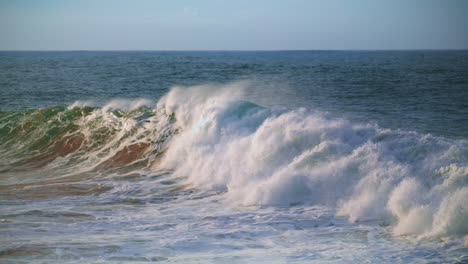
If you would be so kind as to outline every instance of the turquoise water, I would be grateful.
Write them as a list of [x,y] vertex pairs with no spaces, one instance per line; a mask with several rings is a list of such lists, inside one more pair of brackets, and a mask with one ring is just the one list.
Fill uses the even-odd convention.
[[135,262],[226,263],[466,263],[468,259],[468,70],[468,53],[464,51],[287,51],[265,52],[0,52],[0,263],[131,263]]

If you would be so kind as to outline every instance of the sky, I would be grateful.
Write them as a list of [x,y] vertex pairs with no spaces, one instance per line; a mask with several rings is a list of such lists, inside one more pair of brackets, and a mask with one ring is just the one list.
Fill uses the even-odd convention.
[[0,0],[0,50],[327,50],[422,49],[468,49],[468,0],[281,0],[105,0]]

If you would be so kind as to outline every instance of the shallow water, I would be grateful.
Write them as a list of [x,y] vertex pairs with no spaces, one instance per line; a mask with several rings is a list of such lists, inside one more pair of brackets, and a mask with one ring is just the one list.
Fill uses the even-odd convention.
[[468,134],[468,95],[467,53],[463,51],[367,52],[299,52],[0,52],[0,205],[0,263],[130,263],[135,262],[232,263],[468,263]]

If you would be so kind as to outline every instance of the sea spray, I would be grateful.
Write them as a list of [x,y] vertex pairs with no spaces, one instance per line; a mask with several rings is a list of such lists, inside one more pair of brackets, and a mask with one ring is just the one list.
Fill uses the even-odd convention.
[[201,92],[199,87],[183,90],[178,88],[171,91],[157,103],[159,107],[166,107],[176,115],[178,125],[183,128],[181,134],[174,137],[160,166],[172,169],[175,176],[186,177],[189,183],[201,189],[226,191],[226,197],[232,202],[245,205],[283,205],[301,203],[334,206],[338,215],[347,216],[351,222],[380,219],[393,221],[395,235],[414,234],[422,238],[426,237],[467,234],[468,198],[467,178],[468,144],[467,140],[453,140],[405,131],[384,129],[374,125],[354,124],[342,119],[333,118],[324,113],[306,109],[284,110],[276,111],[239,100],[221,92],[214,95]]

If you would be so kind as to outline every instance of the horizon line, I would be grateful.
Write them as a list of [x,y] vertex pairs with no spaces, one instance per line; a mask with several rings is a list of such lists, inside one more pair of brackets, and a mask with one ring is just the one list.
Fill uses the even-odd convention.
[[415,49],[409,48],[411,49],[12,49],[0,50],[0,52],[117,52],[121,51],[132,52],[270,52],[293,51],[464,51],[468,50],[468,48],[427,48]]

